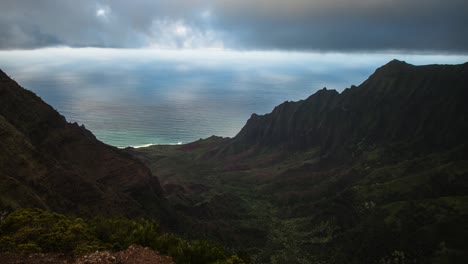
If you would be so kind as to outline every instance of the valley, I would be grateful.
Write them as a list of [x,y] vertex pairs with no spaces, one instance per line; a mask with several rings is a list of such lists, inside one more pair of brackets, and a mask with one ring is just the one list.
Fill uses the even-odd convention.
[[[304,101],[296,103],[286,102],[265,116],[253,115],[241,132],[234,138],[212,137],[181,146],[155,146],[126,150],[141,159],[161,181],[169,202],[184,223],[182,232],[196,234],[245,251],[257,263],[335,263],[360,263],[367,261],[401,258],[408,261],[438,262],[444,259],[452,263],[462,263],[467,253],[463,240],[466,235],[468,175],[467,148],[464,131],[468,131],[466,123],[462,121],[468,112],[461,99],[467,96],[466,82],[445,76],[446,80],[452,80],[452,93],[437,87],[443,81],[426,73],[442,67],[454,76],[467,69],[466,64],[455,70],[445,66],[414,67],[403,62],[393,61],[380,69],[360,86],[340,93],[323,90]],[[452,106],[439,109],[438,115],[420,108],[422,104],[433,105],[437,102],[452,102]],[[354,116],[353,109],[361,113],[353,118],[358,118],[350,126],[340,116]],[[413,96],[403,99],[408,92]],[[304,136],[304,131],[310,131],[310,135]]]
[[[0,224],[1,245],[3,251],[23,252],[25,248],[34,252],[47,252],[50,228],[76,228],[69,223],[80,223],[83,243],[69,250],[122,250],[134,243],[164,252],[180,263],[277,263],[464,263],[468,256],[465,239],[468,235],[468,143],[467,103],[468,64],[415,66],[401,61],[393,60],[380,68],[359,86],[353,86],[340,93],[325,88],[299,102],[285,102],[266,115],[253,114],[241,131],[234,138],[212,137],[181,145],[154,145],[149,147],[120,149],[106,145],[98,140],[83,126],[69,123],[54,109],[2,73],[0,91],[0,120],[3,152],[0,158],[0,207],[12,217],[36,217],[51,222],[28,240],[22,234],[30,227]],[[64,220],[68,227],[53,226],[55,216]],[[31,211],[20,211],[29,207],[41,208]],[[55,236],[60,241],[68,237]]]

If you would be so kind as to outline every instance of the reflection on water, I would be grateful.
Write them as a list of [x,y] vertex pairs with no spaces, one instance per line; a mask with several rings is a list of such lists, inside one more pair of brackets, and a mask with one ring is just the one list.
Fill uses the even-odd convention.
[[83,124],[101,140],[109,144],[120,147],[150,144],[169,144],[192,141],[212,135],[233,136],[238,132],[252,113],[268,113],[276,105],[286,100],[299,100],[324,87],[341,90],[353,84],[360,84],[378,67],[395,58],[415,64],[446,63],[460,63],[468,61],[468,56],[459,56],[391,54],[334,54],[267,52],[242,52],[211,50],[205,51],[175,51],[53,48],[27,51],[0,51],[0,67],[24,87],[33,91],[58,110],[70,121]]

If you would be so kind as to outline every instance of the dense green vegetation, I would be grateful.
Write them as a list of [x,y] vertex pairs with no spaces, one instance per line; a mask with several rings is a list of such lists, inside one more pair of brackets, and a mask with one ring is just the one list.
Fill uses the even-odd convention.
[[20,253],[55,252],[78,254],[88,253],[98,250],[121,250],[135,244],[149,247],[174,258],[177,263],[197,264],[212,263],[220,263],[238,264],[245,263],[242,259],[235,255],[230,256],[224,248],[207,241],[200,240],[188,241],[174,234],[162,232],[157,222],[145,219],[133,220],[125,218],[106,218],[100,217],[89,220],[78,218],[70,218],[60,214],[37,209],[21,209],[2,216],[0,224],[0,252]]
[[212,148],[223,144],[223,140],[212,138],[190,146],[155,146],[137,150],[137,154],[147,162],[163,184],[172,207],[178,209],[179,217],[194,236],[203,236],[249,252],[255,263],[462,263],[468,258],[468,248],[464,240],[468,235],[468,169],[465,146],[442,152],[413,154],[401,145],[397,148],[360,144],[360,152],[347,163],[326,165],[316,161],[316,151],[282,154],[265,149],[247,158],[237,159],[235,163],[225,158],[206,158]]

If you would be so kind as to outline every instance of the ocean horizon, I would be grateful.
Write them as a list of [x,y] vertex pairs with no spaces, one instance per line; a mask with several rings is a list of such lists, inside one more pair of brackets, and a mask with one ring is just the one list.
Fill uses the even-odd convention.
[[383,53],[322,53],[265,51],[193,50],[111,49],[89,48],[57,48],[29,50],[0,51],[0,68],[25,88],[35,93],[65,116],[68,121],[82,124],[103,142],[121,148],[130,146],[137,147],[161,144],[181,144],[212,136],[233,137],[239,132],[252,113],[263,114],[271,112],[275,106],[285,101],[303,100],[321,88],[334,89],[340,92],[351,85],[359,85],[380,66],[393,59],[399,59],[415,65],[430,64],[458,64],[468,61],[466,55]]

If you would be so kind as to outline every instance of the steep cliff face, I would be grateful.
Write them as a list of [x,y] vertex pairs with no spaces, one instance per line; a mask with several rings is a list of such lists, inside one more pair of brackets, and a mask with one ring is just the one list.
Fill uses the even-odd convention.
[[21,87],[0,70],[0,133],[1,137],[0,146],[0,206],[12,208],[34,206],[51,209],[61,212],[77,214],[87,214],[156,215],[161,214],[163,199],[162,191],[157,178],[153,176],[147,167],[127,153],[103,143],[96,139],[92,133],[81,126],[69,123],[56,111],[33,93]]
[[440,65],[414,66],[400,61],[394,60],[378,69],[361,85],[346,89],[341,93],[331,90],[322,89],[305,100],[297,102],[286,102],[278,106],[269,114],[261,116],[253,114],[244,127],[233,140],[234,144],[249,147],[253,145],[264,146],[280,146],[292,149],[302,149],[319,146],[323,154],[345,150],[364,141],[369,144],[408,142],[419,148],[445,148],[467,141],[468,125],[467,119],[468,109],[466,102],[468,98],[468,63],[460,65]]

